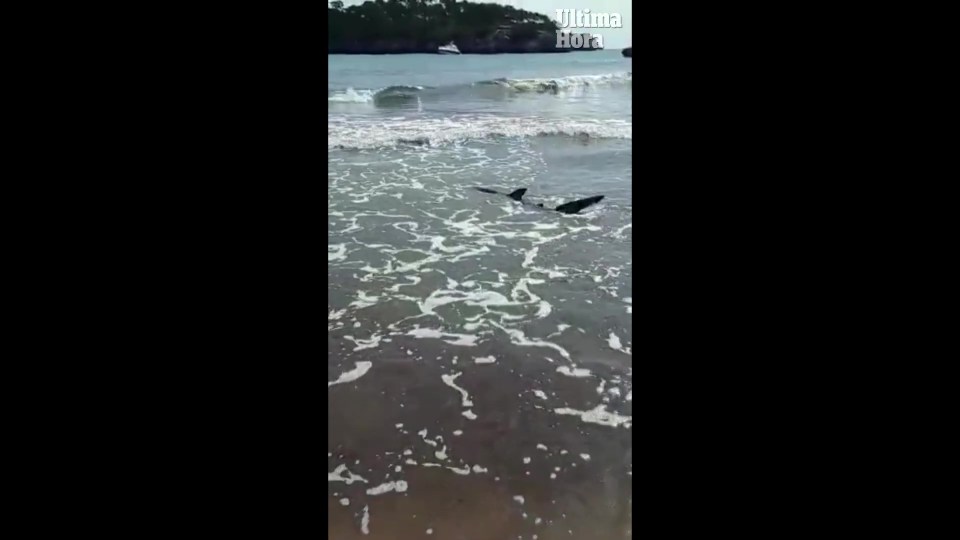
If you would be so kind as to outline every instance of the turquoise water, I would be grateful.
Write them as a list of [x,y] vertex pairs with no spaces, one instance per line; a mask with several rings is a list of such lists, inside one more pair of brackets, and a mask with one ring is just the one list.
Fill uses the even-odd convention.
[[[621,538],[629,534],[632,469],[632,61],[614,51],[559,54],[330,56],[328,78],[328,398],[329,402],[328,503],[332,535],[343,538],[421,538],[429,528],[433,538]],[[594,195],[606,198],[574,216],[538,209]],[[527,187],[526,205],[472,189],[477,185],[505,192]]]
[[[363,108],[343,106],[344,101],[365,101],[373,90],[395,87],[424,87],[427,91],[425,112],[437,111],[458,112],[534,112],[551,117],[570,116],[581,118],[632,120],[632,107],[629,82],[633,59],[623,58],[618,51],[598,51],[586,53],[510,55],[474,55],[452,56],[430,55],[330,56],[328,91],[331,113],[361,113]],[[561,100],[538,99],[543,92],[550,93],[554,85],[565,94]],[[498,88],[469,85],[504,78],[504,84]],[[359,91],[360,95],[344,95],[348,89]]]

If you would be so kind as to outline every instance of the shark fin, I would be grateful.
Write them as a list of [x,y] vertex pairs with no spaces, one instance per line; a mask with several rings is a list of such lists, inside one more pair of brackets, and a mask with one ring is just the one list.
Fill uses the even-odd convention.
[[516,201],[521,201],[523,196],[527,190],[527,188],[521,188],[509,194],[508,196],[512,199]]
[[562,204],[555,209],[557,211],[562,213],[573,214],[577,213],[581,210],[602,200],[605,196],[600,195],[583,199]]

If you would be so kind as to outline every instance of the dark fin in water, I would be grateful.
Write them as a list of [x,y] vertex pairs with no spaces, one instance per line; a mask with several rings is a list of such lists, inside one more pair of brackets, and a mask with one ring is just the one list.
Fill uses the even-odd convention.
[[481,192],[493,194],[499,194],[499,192],[490,189],[478,187],[477,187],[473,189],[475,189]]
[[562,204],[555,209],[555,210],[559,212],[570,214],[574,214],[602,200],[605,196],[600,195]]
[[513,192],[508,195],[511,199],[513,199],[517,201],[521,201],[523,196],[527,190],[527,188],[522,188]]

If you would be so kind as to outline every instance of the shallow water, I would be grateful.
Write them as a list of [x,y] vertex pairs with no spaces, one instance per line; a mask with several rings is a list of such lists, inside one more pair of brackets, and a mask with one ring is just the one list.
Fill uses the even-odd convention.
[[[611,51],[567,54],[442,57],[425,55],[330,57],[328,200],[328,398],[329,402],[328,503],[331,536],[337,538],[620,538],[630,535],[632,396],[632,118],[630,61]],[[551,206],[600,193],[606,199],[575,216],[552,212],[473,190],[476,185],[507,192],[526,186],[525,201]]]

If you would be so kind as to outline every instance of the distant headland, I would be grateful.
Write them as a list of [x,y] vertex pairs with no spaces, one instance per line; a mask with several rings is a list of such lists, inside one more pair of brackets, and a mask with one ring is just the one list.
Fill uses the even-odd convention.
[[585,46],[579,49],[557,47],[558,24],[547,15],[517,9],[507,5],[450,0],[369,0],[360,5],[345,7],[341,1],[330,2],[328,9],[328,54],[387,54],[436,53],[440,47],[453,41],[463,54],[476,54],[565,52],[599,50],[597,42],[589,40],[589,34],[583,34]]

